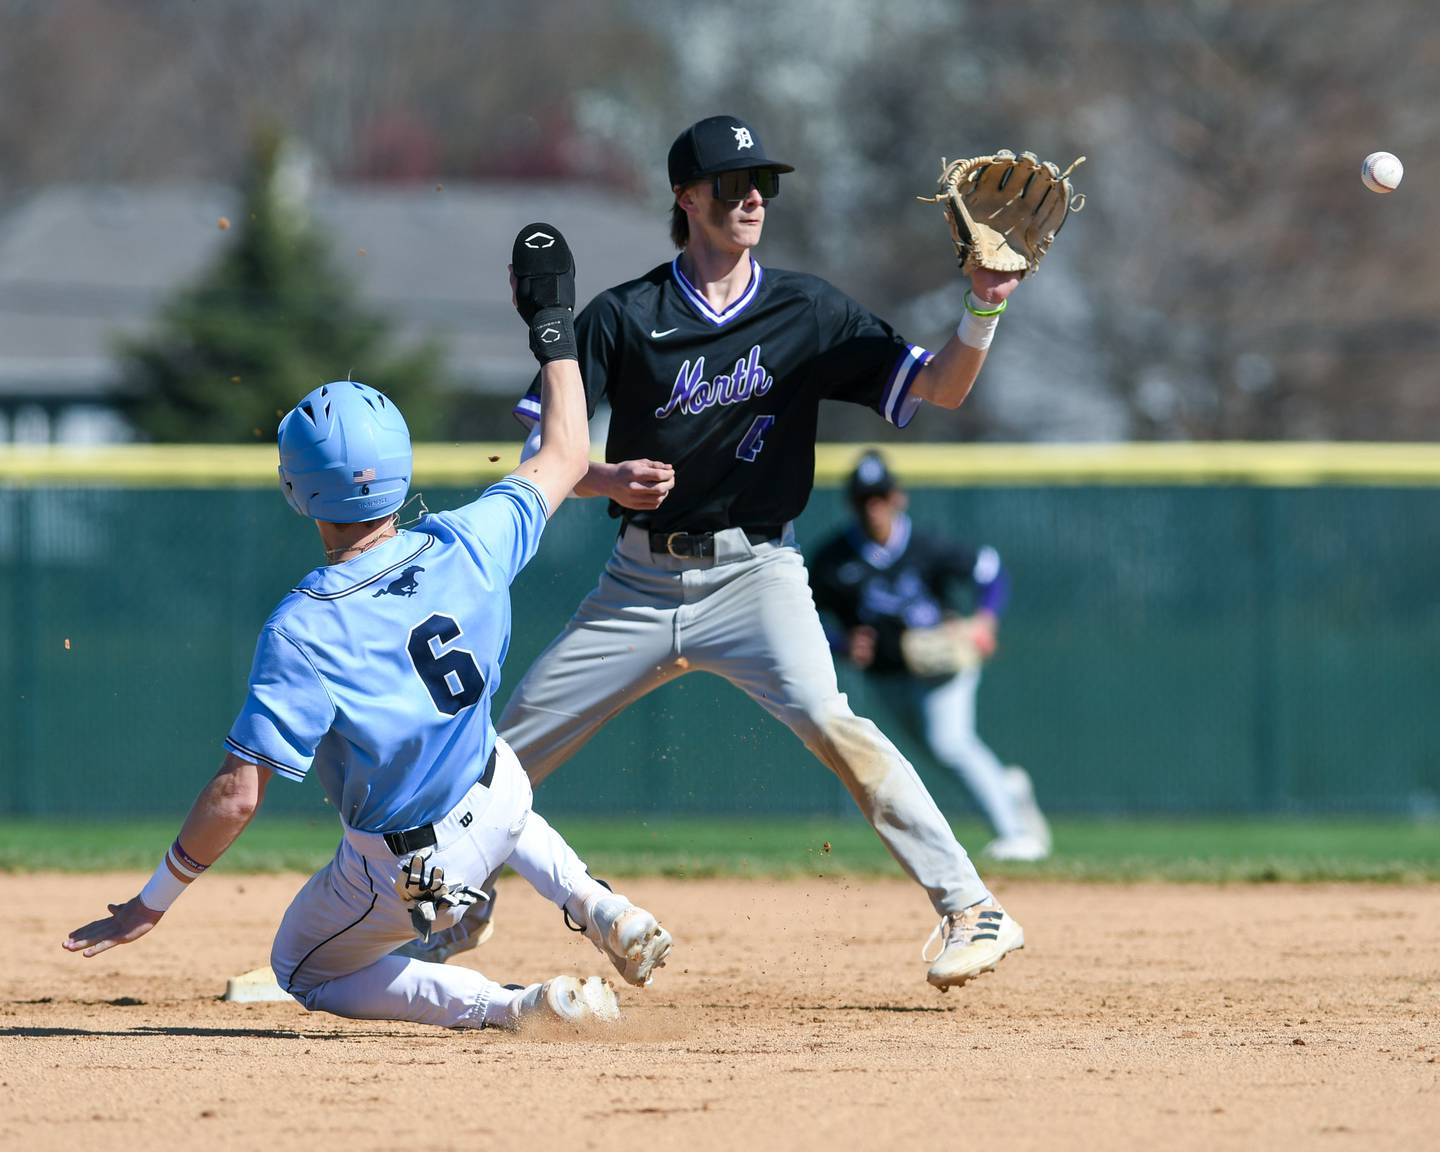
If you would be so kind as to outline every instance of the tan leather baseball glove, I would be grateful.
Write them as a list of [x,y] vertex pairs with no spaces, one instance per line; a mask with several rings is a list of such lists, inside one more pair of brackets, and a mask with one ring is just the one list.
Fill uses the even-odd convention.
[[932,627],[907,629],[900,635],[901,653],[907,669],[913,676],[930,678],[953,675],[979,666],[983,661],[983,654],[975,639],[973,622],[968,618],[953,618]]
[[939,203],[947,218],[962,272],[969,277],[977,267],[997,272],[1034,273],[1071,211],[1080,211],[1086,198],[1073,190],[1069,176],[1086,158],[1081,156],[1062,172],[1055,163],[1040,162],[1034,154],[1026,151],[1017,156],[1004,148],[991,155],[941,163],[942,169],[936,195],[916,197],[923,202]]

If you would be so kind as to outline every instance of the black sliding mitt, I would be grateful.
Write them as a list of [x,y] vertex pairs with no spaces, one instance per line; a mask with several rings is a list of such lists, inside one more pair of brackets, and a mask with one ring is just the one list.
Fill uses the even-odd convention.
[[511,266],[515,281],[514,291],[516,307],[530,329],[530,349],[541,364],[560,359],[577,359],[572,319],[575,300],[575,265],[569,246],[558,228],[538,221],[521,229],[514,242]]

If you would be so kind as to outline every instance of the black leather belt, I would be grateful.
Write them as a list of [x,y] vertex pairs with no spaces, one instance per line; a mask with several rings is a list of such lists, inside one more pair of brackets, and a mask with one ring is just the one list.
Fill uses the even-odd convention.
[[[713,558],[715,554],[715,532],[690,533],[681,531],[666,532],[652,531],[648,533],[651,553],[681,558]],[[743,529],[750,544],[756,544],[779,540],[783,535],[783,525]]]
[[[438,840],[432,823],[401,831],[383,833],[386,846],[398,857],[410,854],[435,845]],[[479,782],[482,786],[489,787],[493,779],[496,761],[496,749],[493,748]],[[462,818],[462,824],[468,822]]]

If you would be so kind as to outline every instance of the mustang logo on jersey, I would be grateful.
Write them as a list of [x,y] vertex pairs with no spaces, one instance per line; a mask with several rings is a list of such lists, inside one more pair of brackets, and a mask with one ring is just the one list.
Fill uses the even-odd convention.
[[418,590],[417,574],[426,571],[423,567],[413,565],[405,568],[402,574],[386,586],[381,588],[374,593],[375,597],[388,594],[409,597],[414,596]]
[[655,410],[655,417],[662,420],[677,411],[687,415],[694,415],[716,405],[733,405],[764,395],[773,388],[774,380],[760,362],[760,345],[754,345],[746,358],[737,360],[730,375],[717,375],[711,380],[704,379],[705,359],[702,355],[693,362],[686,360],[676,376],[670,397],[666,405]]

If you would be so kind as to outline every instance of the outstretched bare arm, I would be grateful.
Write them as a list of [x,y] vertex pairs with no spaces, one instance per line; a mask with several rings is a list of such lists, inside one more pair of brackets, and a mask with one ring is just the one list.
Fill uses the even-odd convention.
[[[248,825],[263,798],[271,771],[229,753],[220,769],[198,795],[174,844],[182,846],[184,855],[203,870],[218,860]],[[116,946],[132,942],[149,932],[164,914],[164,909],[152,909],[137,895],[126,902],[107,906],[110,915],[89,923],[71,932],[61,947],[91,957]],[[178,885],[190,883],[171,867],[168,854],[156,876]]]

